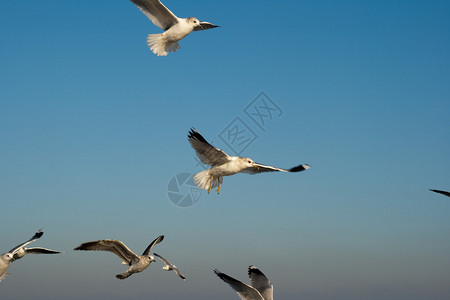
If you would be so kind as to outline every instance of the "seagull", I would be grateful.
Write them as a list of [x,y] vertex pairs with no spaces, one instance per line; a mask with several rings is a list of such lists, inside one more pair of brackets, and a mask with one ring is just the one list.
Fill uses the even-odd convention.
[[237,293],[239,297],[243,300],[273,300],[273,285],[267,278],[259,269],[254,266],[249,266],[248,271],[249,276],[251,281],[251,285],[246,284],[227,275],[215,269],[214,272],[217,276],[233,288]]
[[242,173],[255,174],[266,172],[274,172],[278,171],[285,172],[298,172],[309,169],[311,167],[305,163],[289,169],[283,169],[257,163],[250,158],[242,157],[230,156],[223,151],[209,144],[198,131],[192,128],[188,134],[188,140],[202,163],[210,165],[213,168],[194,174],[194,183],[200,188],[206,190],[210,193],[211,188],[217,186],[217,193],[220,192],[223,176],[230,176],[242,172]]
[[162,267],[162,269],[167,271],[171,271],[173,270],[178,276],[184,280],[186,280],[186,278],[179,270],[176,266],[172,264],[167,260],[161,256],[156,253],[152,253],[157,257],[164,263],[165,263],[165,266]]
[[116,240],[107,239],[88,242],[82,244],[73,250],[83,250],[104,251],[108,251],[113,253],[123,260],[122,264],[126,264],[130,266],[128,270],[123,273],[115,275],[117,279],[125,279],[132,275],[132,274],[141,272],[145,270],[152,262],[156,261],[154,257],[150,255],[150,251],[154,245],[158,244],[164,239],[164,235],[162,235],[153,240],[152,242],[145,250],[141,256],[138,255],[131,251],[123,242]]
[[450,197],[450,192],[440,190],[430,189],[428,190],[445,195],[449,197]]
[[161,28],[164,32],[160,34],[149,34],[147,38],[147,43],[153,53],[159,56],[167,56],[169,52],[174,52],[181,48],[177,42],[192,32],[214,28],[218,26],[208,22],[201,22],[196,18],[192,17],[186,18],[179,18],[175,15],[158,0],[129,0],[132,2],[153,22],[153,24]]
[[5,253],[0,256],[0,281],[1,281],[8,276],[7,270],[9,266],[12,262],[21,258],[26,254],[58,254],[63,252],[38,247],[30,248],[25,248],[26,245],[39,239],[44,233],[42,229],[38,230],[34,236],[27,241],[17,246],[9,251]]

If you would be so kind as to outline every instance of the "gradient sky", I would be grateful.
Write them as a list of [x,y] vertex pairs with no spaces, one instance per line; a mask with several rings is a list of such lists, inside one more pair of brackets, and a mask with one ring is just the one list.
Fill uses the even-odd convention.
[[[192,34],[180,42],[181,50],[166,57],[157,57],[147,49],[146,34],[161,32],[128,0],[92,0],[0,1],[0,139],[0,200],[2,204],[0,223],[0,254],[31,237],[41,227],[46,234],[33,245],[66,251],[58,256],[28,256],[10,265],[10,276],[0,283],[0,299],[155,299],[214,300],[238,299],[237,295],[211,271],[215,268],[248,283],[247,267],[252,264],[260,268],[274,284],[276,299],[340,300],[437,300],[450,299],[450,198],[427,191],[431,188],[450,190],[450,1],[163,1],[178,17],[194,16],[223,27]],[[303,162],[312,165],[310,170],[296,174],[238,175],[226,178],[220,195],[202,193],[198,202],[190,208],[179,208],[168,199],[168,183],[176,174],[201,171],[186,137],[189,128],[196,127],[212,144],[232,154],[231,150],[219,136],[237,116],[259,137],[241,154],[258,162],[287,168]],[[107,238],[120,239],[139,254],[160,233],[167,238],[153,250],[174,262],[189,279],[185,282],[160,269],[160,262],[122,282],[113,277],[127,268],[112,254],[71,251],[82,242]],[[243,111],[263,91],[283,112],[260,128]]]

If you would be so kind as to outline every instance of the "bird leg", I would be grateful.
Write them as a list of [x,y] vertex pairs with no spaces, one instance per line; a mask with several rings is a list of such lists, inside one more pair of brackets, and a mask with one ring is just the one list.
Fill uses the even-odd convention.
[[210,184],[209,188],[208,189],[208,194],[209,194],[213,184],[213,175],[211,175]]
[[219,193],[221,188],[220,177],[218,179],[218,188],[216,190],[219,195]]

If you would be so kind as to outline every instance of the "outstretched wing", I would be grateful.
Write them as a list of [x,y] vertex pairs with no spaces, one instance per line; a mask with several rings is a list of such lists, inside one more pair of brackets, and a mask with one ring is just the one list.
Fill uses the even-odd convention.
[[132,2],[153,22],[153,24],[159,27],[165,31],[178,22],[178,18],[166,7],[158,0],[129,0]]
[[196,152],[197,155],[202,162],[202,163],[207,164],[211,166],[220,165],[229,161],[231,157],[223,151],[215,147],[208,143],[198,131],[192,128],[188,135],[188,139],[191,145]]
[[36,247],[32,248],[25,248],[26,255],[27,254],[59,254],[63,252],[59,251],[43,248],[39,247]]
[[151,248],[155,245],[159,243],[164,240],[164,235],[161,235],[154,240],[152,242],[145,250],[143,253],[143,255],[149,255]]
[[272,284],[267,278],[259,269],[254,266],[249,266],[248,272],[251,282],[251,286],[258,290],[265,300],[273,300],[273,286]]
[[156,253],[152,253],[167,265],[172,266],[173,266],[170,262],[161,256]]
[[430,191],[431,191],[445,195],[449,197],[450,197],[450,192],[440,190],[430,189]]
[[243,300],[264,300],[263,296],[256,289],[251,286],[250,286],[223,273],[222,273],[216,269],[215,268],[214,272],[217,276],[233,288],[237,293],[239,297]]
[[84,243],[74,249],[75,250],[84,250],[89,251],[87,250],[98,251],[107,251],[113,253],[121,258],[125,262],[129,265],[135,262],[139,261],[139,256],[130,250],[123,242],[115,240],[105,239],[104,240],[100,240],[89,242]]
[[252,174],[256,174],[266,172],[278,172],[276,171],[285,172],[298,172],[306,170],[310,168],[310,166],[306,164],[302,164],[292,168],[288,169],[284,169],[266,165],[263,165],[258,163],[254,163],[252,167],[249,167],[241,171],[244,173]]
[[42,229],[38,230],[34,235],[34,236],[27,241],[17,246],[9,251],[9,253],[11,253],[13,255],[20,249],[30,243],[35,241],[41,237],[42,237],[43,233],[44,233]]
[[212,24],[213,23],[207,22],[200,22],[198,26],[195,27],[193,31],[198,31],[210,29],[218,27],[220,27],[220,26]]
[[184,280],[186,280],[186,277],[180,272],[178,268],[174,267],[176,268],[173,269],[178,276]]

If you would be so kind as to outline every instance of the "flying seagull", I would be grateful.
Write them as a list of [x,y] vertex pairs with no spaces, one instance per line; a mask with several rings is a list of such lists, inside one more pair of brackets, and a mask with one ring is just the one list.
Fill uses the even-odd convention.
[[249,266],[248,270],[248,274],[250,278],[251,285],[246,284],[223,273],[222,273],[215,268],[214,272],[217,276],[233,288],[237,293],[239,297],[243,300],[273,300],[273,285],[267,278],[259,269],[254,266]]
[[449,197],[450,197],[450,192],[440,190],[430,189],[428,190],[445,195]]
[[83,250],[104,251],[108,251],[113,253],[123,260],[122,264],[126,264],[130,266],[128,270],[123,273],[115,275],[117,279],[125,279],[132,275],[132,274],[141,272],[147,268],[150,264],[152,262],[156,261],[154,257],[150,255],[150,251],[154,245],[159,244],[164,238],[163,234],[154,240],[145,250],[141,256],[138,255],[133,252],[121,241],[108,239],[100,240],[89,242],[84,243],[74,249],[75,250]]
[[39,239],[44,233],[41,228],[34,236],[27,241],[17,246],[9,251],[5,253],[0,256],[0,281],[1,281],[8,276],[7,270],[9,266],[12,262],[21,258],[26,254],[57,254],[62,252],[39,247],[29,248],[25,248],[26,245]]
[[194,181],[197,186],[202,189],[208,190],[208,194],[212,187],[217,187],[217,193],[220,192],[223,176],[230,176],[242,172],[242,173],[255,174],[266,172],[273,172],[277,171],[286,172],[298,172],[309,169],[311,167],[305,163],[289,169],[283,169],[257,163],[250,158],[242,157],[230,156],[223,151],[209,144],[198,131],[192,128],[188,134],[188,140],[202,163],[210,165],[210,169],[194,174]]
[[132,2],[153,22],[153,24],[161,28],[164,32],[160,34],[149,34],[147,38],[147,43],[153,53],[159,56],[167,56],[169,52],[175,52],[180,48],[178,41],[182,39],[192,32],[214,28],[218,26],[208,22],[201,22],[196,18],[192,17],[186,18],[179,18],[175,15],[158,0],[129,0]]
[[176,266],[172,264],[167,260],[161,256],[156,253],[152,253],[161,260],[161,261],[166,265],[162,267],[162,269],[167,271],[171,271],[173,270],[178,276],[184,280],[186,280],[186,278],[179,270]]

